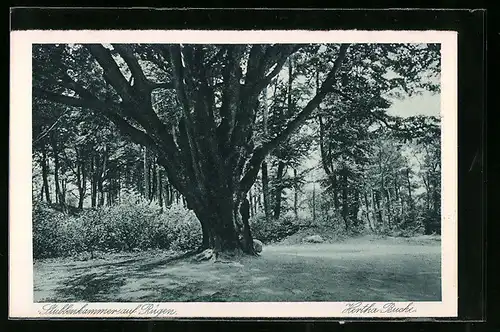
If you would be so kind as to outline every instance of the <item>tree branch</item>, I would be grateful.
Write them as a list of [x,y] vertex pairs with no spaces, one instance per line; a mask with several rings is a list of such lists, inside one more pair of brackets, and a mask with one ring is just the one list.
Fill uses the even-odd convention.
[[34,145],[35,144],[47,135],[50,131],[54,129],[58,123],[64,116],[69,111],[68,107],[54,122],[48,129],[43,132],[35,139],[34,139],[32,144]]
[[345,57],[349,46],[348,44],[341,44],[339,54],[331,70],[315,96],[294,119],[289,122],[284,130],[274,138],[255,149],[247,167],[247,171],[241,180],[241,186],[242,190],[248,190],[254,182],[259,170],[262,161],[268,153],[289,137],[293,132],[299,128],[318,106],[327,94],[327,93],[331,91],[331,87],[334,83],[335,75],[340,68]]
[[185,87],[184,80],[184,72],[182,62],[182,57],[180,45],[170,45],[168,47],[170,56],[170,60],[172,64],[174,73],[174,84],[177,94],[180,103],[184,112],[185,117],[189,125],[192,122],[191,117],[191,105],[189,101]]
[[136,83],[141,88],[145,86],[151,86],[149,81],[146,77],[137,59],[134,55],[129,45],[125,44],[112,44],[113,48],[118,52],[125,62],[130,70],[131,74],[134,79]]
[[90,44],[86,46],[104,71],[104,77],[109,84],[114,88],[124,101],[128,102],[132,101],[130,86],[128,82],[121,72],[117,64],[113,58],[110,51],[100,44]]

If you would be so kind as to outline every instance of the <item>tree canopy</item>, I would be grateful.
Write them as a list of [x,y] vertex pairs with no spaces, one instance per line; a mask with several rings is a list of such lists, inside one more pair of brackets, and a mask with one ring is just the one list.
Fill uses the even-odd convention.
[[[282,189],[296,187],[299,175],[293,180],[287,177],[287,168],[297,168],[317,139],[313,132],[318,129],[323,168],[329,178],[344,163],[344,179],[358,168],[368,167],[367,152],[373,149],[368,139],[383,132],[399,140],[426,142],[439,136],[439,119],[419,116],[400,118],[386,114],[392,100],[424,91],[439,92],[440,49],[438,44],[313,44],[297,45],[279,44],[223,45],[199,44],[46,44],[33,46],[33,68],[34,146],[40,146],[42,161],[50,156],[44,145],[56,127],[65,122],[66,131],[56,131],[60,137],[52,140],[52,151],[59,151],[58,141],[70,142],[75,153],[91,161],[94,176],[104,178],[109,169],[126,167],[117,154],[131,148],[112,140],[118,132],[131,141],[144,147],[144,157],[139,150],[127,155],[150,160],[147,150],[154,155],[154,163],[163,166],[170,185],[182,195],[201,223],[203,234],[203,247],[224,251],[242,250],[253,254],[251,228],[239,212],[240,205],[263,172],[268,156],[273,164],[275,216],[279,211]],[[84,167],[57,160],[57,168],[68,167],[78,181],[81,193],[85,191]]]

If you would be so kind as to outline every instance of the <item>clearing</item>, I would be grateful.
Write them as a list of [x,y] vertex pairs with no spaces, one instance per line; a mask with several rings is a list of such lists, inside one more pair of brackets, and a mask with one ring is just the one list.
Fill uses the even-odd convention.
[[34,302],[192,302],[223,301],[227,302],[280,301],[439,301],[441,297],[441,277],[440,240],[424,237],[408,239],[362,237],[345,240],[339,243],[280,245],[265,246],[262,255],[256,258],[245,257],[230,263],[192,263],[186,260],[167,262],[168,254],[160,251],[109,255],[104,259],[77,261],[73,258],[37,260],[34,264]]

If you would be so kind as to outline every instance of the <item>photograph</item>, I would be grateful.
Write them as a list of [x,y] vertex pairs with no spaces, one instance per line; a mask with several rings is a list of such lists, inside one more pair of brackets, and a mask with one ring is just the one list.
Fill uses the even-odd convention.
[[[446,102],[443,97],[456,97],[455,82],[446,83],[444,65],[443,36],[415,38],[361,38],[333,32],[330,38],[312,38],[316,32],[303,32],[304,37],[273,38],[249,31],[196,39],[196,31],[183,40],[184,32],[154,40],[144,31],[141,38],[124,39],[120,32],[101,38],[98,32],[71,39],[71,32],[40,32],[22,45],[29,55],[22,70],[28,80],[18,88],[24,92],[22,119],[29,127],[24,129],[29,171],[23,185],[32,192],[22,200],[23,219],[10,220],[11,233],[24,227],[23,239],[28,241],[17,264],[24,264],[29,287],[23,293],[31,297],[37,315],[92,314],[89,304],[115,304],[115,313],[132,316],[141,312],[170,315],[180,311],[175,305],[211,305],[212,311],[225,302],[245,312],[244,305],[268,303],[288,306],[314,304],[316,308],[335,303],[344,304],[331,309],[331,314],[419,315],[418,303],[450,304],[446,312],[456,313],[456,279],[456,256],[456,202],[444,195],[456,195],[453,175],[456,159],[444,164],[446,152],[443,143],[456,150],[456,101]],[[452,178],[444,181],[443,167]],[[456,44],[456,35],[451,33],[451,45]],[[264,306],[259,314],[271,315]]]

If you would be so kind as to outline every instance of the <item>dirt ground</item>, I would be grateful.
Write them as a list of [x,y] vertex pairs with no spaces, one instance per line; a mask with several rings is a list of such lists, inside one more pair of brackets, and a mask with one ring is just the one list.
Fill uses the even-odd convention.
[[34,292],[35,302],[144,302],[196,302],[219,301],[229,302],[278,301],[439,301],[441,297],[441,277],[440,241],[429,237],[407,239],[363,237],[336,243],[281,245],[265,246],[260,257],[243,257],[230,263],[193,263],[187,260],[168,262],[168,253],[156,251],[152,252],[109,255],[105,258],[83,261],[77,261],[71,258],[42,260],[34,262]]

